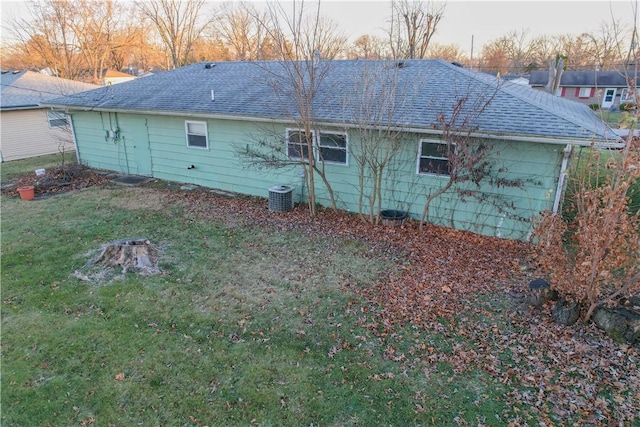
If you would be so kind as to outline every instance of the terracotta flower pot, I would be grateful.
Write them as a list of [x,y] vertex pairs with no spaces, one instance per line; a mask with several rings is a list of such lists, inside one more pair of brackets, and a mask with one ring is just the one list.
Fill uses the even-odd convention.
[[17,189],[20,195],[21,199],[26,200],[33,200],[35,196],[34,187],[35,186],[27,186],[23,187],[20,187]]

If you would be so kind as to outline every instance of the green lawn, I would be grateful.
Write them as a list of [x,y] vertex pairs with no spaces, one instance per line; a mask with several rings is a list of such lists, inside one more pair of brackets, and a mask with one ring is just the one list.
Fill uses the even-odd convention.
[[[596,411],[629,420],[637,387],[629,377],[616,379],[625,389],[612,386],[611,373],[599,362],[616,363],[616,373],[633,374],[634,349],[616,353],[601,335],[592,348],[590,334],[573,338],[535,315],[514,313],[504,292],[473,292],[457,298],[458,310],[423,327],[409,324],[384,324],[384,302],[368,297],[407,271],[424,274],[401,248],[376,244],[376,240],[329,233],[318,219],[313,232],[285,223],[287,214],[266,225],[239,221],[253,205],[225,199],[197,198],[158,184],[137,188],[104,185],[28,202],[2,195],[1,285],[2,289],[2,426],[252,426],[377,426],[538,425],[539,420],[582,420],[597,417],[594,401],[602,402]],[[159,249],[162,274],[146,276],[105,269],[91,263],[105,243],[132,237],[146,237]],[[578,363],[574,372],[562,367],[568,351],[597,368],[586,369]],[[452,298],[456,291],[438,287],[423,299]],[[218,217],[208,213],[220,204],[238,210]],[[18,174],[17,164],[3,165],[3,175]],[[26,172],[44,164],[24,162]],[[485,248],[461,256],[470,259],[484,252]],[[378,229],[377,234],[393,236],[394,230]],[[480,248],[486,243],[470,235]],[[498,277],[500,271],[491,271],[486,277]]]
[[620,111],[614,111],[614,112],[607,110],[599,110],[594,113],[612,127],[616,128],[624,117],[625,113]]
[[[566,210],[565,215],[568,219],[572,218],[574,209],[572,205],[575,192],[579,189],[583,180],[590,182],[590,185],[595,187],[603,185],[607,182],[607,177],[613,172],[607,166],[608,163],[619,164],[621,156],[619,151],[615,150],[602,150],[594,152],[590,147],[577,147],[573,154],[572,166],[570,172],[565,203]],[[627,193],[629,210],[632,215],[637,214],[640,210],[640,180],[636,180],[629,188]]]
[[[421,424],[432,420],[446,424],[458,416],[472,420],[479,416],[495,419],[508,407],[497,398],[504,388],[479,371],[468,380],[448,383],[452,368],[444,364],[427,379],[420,368],[406,375],[401,365],[384,357],[384,348],[372,333],[360,326],[359,298],[343,286],[347,283],[371,284],[384,271],[395,268],[391,262],[369,258],[363,244],[350,241],[314,241],[292,232],[227,227],[219,222],[186,217],[179,207],[152,208],[142,203],[139,189],[120,188],[92,189],[33,202],[2,198],[2,426],[78,425],[92,421],[97,425],[387,425]],[[133,273],[85,282],[71,275],[76,269],[94,278],[98,272],[86,264],[105,242],[144,235],[163,250],[160,266],[166,274],[142,277]],[[448,402],[427,403],[442,393],[450,394]],[[424,405],[424,412],[416,411],[416,404]]]
[[64,159],[65,164],[76,164],[76,152],[69,152],[71,153],[49,155],[29,158],[8,162],[0,163],[0,176],[2,184],[9,182],[21,176],[26,172],[33,172],[37,169],[51,169],[61,167]]

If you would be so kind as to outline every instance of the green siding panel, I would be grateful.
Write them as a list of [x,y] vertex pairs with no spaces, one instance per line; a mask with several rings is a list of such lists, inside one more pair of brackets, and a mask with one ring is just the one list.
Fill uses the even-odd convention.
[[[304,191],[300,165],[278,169],[259,169],[248,164],[240,154],[247,147],[255,147],[259,135],[269,135],[277,140],[281,137],[284,150],[286,126],[277,125],[268,130],[255,124],[238,121],[91,112],[72,112],[80,161],[91,166],[125,173],[145,175],[176,182],[189,183],[222,190],[264,197],[268,197],[268,188],[274,185],[293,185],[295,201],[302,201]],[[499,141],[487,141],[492,147],[492,176],[482,181],[479,187],[467,184],[460,187],[466,191],[463,196],[458,190],[452,190],[433,200],[427,221],[490,235],[521,239],[526,238],[530,230],[530,219],[541,211],[551,209],[554,200],[563,147],[536,143]],[[384,179],[382,208],[406,210],[415,219],[421,218],[427,196],[446,184],[447,178],[416,174],[419,135],[410,135],[405,138],[398,153],[387,167]],[[349,155],[349,165],[326,164],[326,172],[339,209],[358,212],[358,166],[356,160],[357,133],[351,130],[349,137],[352,151]],[[208,149],[188,148],[185,133],[185,119],[207,122]],[[329,206],[329,197],[320,177],[316,175],[317,202]],[[118,128],[118,138],[108,138],[107,130]],[[504,186],[499,183],[519,179],[519,186]],[[365,184],[366,194],[372,190],[369,178]],[[368,201],[365,197],[365,214]]]

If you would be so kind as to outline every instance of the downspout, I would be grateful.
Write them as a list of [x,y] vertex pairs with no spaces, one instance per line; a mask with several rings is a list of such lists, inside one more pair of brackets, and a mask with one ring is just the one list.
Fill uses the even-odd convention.
[[73,119],[73,115],[72,115],[68,113],[66,114],[69,116],[71,131],[72,139],[74,146],[76,154],[76,162],[81,165],[80,158],[79,148],[78,146],[76,136],[74,123]]
[[553,206],[553,215],[557,214],[560,208],[560,205],[565,188],[566,184],[566,179],[568,175],[567,171],[569,159],[571,154],[573,145],[568,143],[563,151],[564,153],[559,177],[557,187],[555,198]]

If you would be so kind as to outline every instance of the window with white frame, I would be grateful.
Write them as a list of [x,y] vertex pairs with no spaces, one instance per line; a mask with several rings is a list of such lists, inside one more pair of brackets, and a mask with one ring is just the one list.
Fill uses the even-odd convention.
[[448,145],[447,142],[430,140],[420,140],[419,144],[418,167],[418,173],[421,174],[442,175],[447,176],[450,174],[449,163],[449,154],[455,150],[455,144]]
[[580,97],[578,98],[587,98],[591,97],[591,88],[589,87],[583,87],[581,88],[580,88],[578,96]]
[[[305,161],[309,159],[309,153],[306,132],[301,130],[293,130],[287,129],[287,156],[291,159],[304,159]],[[311,132],[311,138],[315,137],[314,136],[313,132]]]
[[621,90],[620,101],[623,102],[629,102],[629,101],[633,102],[633,95],[629,88],[624,88]]
[[[311,131],[311,139],[314,152],[320,160],[328,163],[347,164],[347,135],[343,133],[326,132],[322,131],[319,132],[319,138],[316,138],[315,132]],[[307,139],[307,135],[305,131],[296,129],[288,129],[286,138],[287,148],[287,156],[291,159],[304,159],[305,161],[309,159],[309,147]]]
[[336,133],[320,132],[320,137],[318,143],[320,158],[326,162],[342,164],[347,164],[347,135],[342,133]]
[[47,117],[50,128],[61,127],[66,127],[68,124],[67,116],[64,111],[56,110],[51,110],[47,112]]
[[208,149],[208,141],[207,126],[206,122],[192,121],[185,121],[186,142],[188,147],[193,148]]

